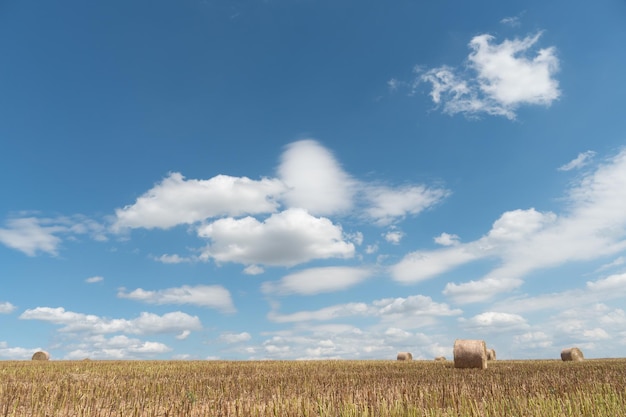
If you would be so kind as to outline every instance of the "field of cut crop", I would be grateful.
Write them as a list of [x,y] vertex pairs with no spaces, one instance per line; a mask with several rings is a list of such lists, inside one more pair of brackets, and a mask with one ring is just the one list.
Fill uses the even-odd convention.
[[0,361],[0,416],[320,416],[470,416],[517,417],[560,416],[626,417],[626,358],[577,362],[545,361],[491,361],[487,370],[455,369],[452,362],[416,361],[408,362],[386,361],[143,361]]

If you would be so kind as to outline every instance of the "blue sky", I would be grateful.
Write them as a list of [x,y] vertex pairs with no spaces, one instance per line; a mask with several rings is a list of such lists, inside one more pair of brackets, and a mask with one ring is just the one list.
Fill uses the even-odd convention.
[[416,358],[451,357],[455,338],[483,338],[503,359],[558,358],[562,348],[578,345],[588,357],[622,357],[626,349],[626,58],[626,4],[616,0],[590,4],[579,2],[460,2],[287,0],[77,1],[8,1],[0,4],[0,249],[0,359],[28,359],[38,349],[48,350],[54,359],[393,359],[398,351],[410,350]]

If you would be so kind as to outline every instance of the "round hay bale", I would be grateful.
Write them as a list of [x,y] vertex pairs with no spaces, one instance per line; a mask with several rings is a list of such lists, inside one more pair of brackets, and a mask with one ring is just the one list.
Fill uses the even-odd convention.
[[446,357],[444,356],[439,356],[435,358],[435,361],[438,362],[443,362],[447,361]]
[[34,353],[32,357],[32,360],[41,361],[48,361],[50,358],[50,356],[48,352],[44,351],[38,351]]
[[413,358],[411,353],[409,352],[399,352],[397,356],[397,360],[400,361],[411,361]]
[[579,348],[575,347],[571,347],[573,348],[567,348],[562,350],[561,353],[561,359],[564,361],[583,361],[584,357],[582,352]]
[[487,351],[485,341],[481,340],[456,339],[454,346],[454,368],[470,368],[487,369]]
[[496,352],[495,350],[491,348],[492,349],[487,349],[487,360],[490,361],[495,361],[496,359]]

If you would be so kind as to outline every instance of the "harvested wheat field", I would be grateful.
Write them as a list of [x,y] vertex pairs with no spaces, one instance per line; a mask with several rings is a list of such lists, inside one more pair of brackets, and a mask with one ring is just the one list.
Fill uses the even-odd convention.
[[567,362],[556,360],[532,361],[496,361],[486,369],[457,369],[452,362],[443,365],[430,360],[399,363],[395,360],[381,361],[264,361],[253,362],[211,361],[0,361],[0,416],[325,416],[442,416],[528,416],[571,416],[615,417],[626,416],[626,359]]

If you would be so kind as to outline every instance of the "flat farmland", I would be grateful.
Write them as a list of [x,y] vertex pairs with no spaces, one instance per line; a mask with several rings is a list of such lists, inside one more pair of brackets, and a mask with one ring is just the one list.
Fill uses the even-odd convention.
[[486,370],[454,368],[453,362],[415,361],[408,362],[388,361],[49,361],[0,361],[0,416],[330,416],[486,416],[501,417],[572,416],[615,417],[626,416],[626,359],[594,359],[580,362],[542,361],[492,361]]

